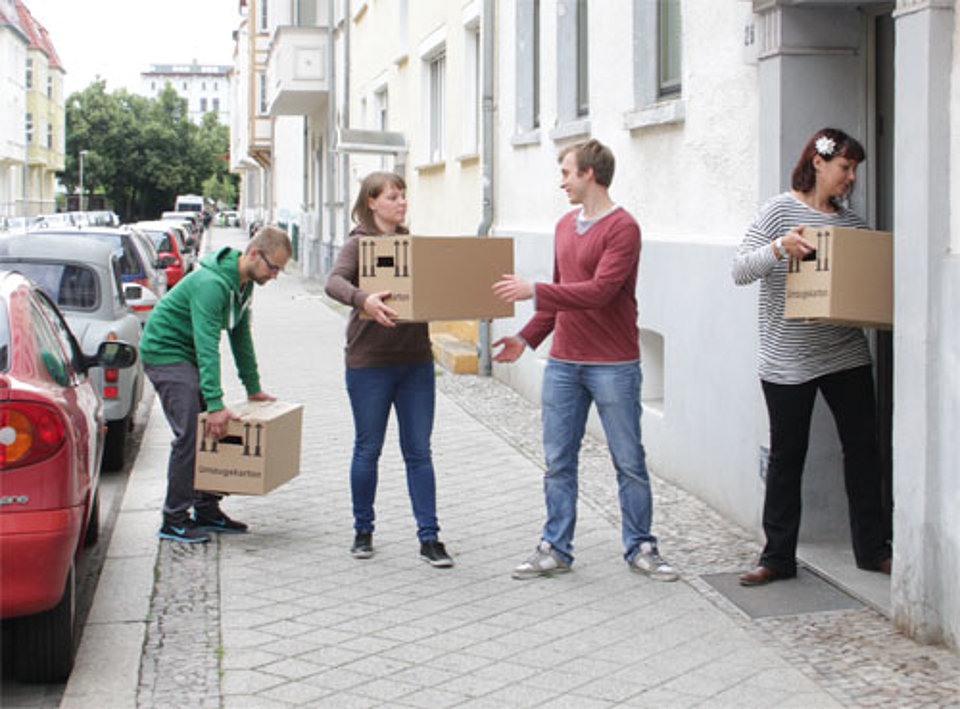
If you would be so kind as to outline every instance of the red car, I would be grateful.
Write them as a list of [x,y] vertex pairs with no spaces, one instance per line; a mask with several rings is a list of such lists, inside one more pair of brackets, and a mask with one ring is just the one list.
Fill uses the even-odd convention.
[[102,342],[95,357],[85,356],[56,307],[38,286],[18,273],[0,270],[0,618],[4,623],[4,634],[12,634],[13,651],[8,659],[19,679],[26,681],[64,681],[72,668],[75,648],[76,561],[84,541],[94,544],[99,532],[98,486],[105,431],[101,399],[86,372],[92,367],[130,367],[138,355],[132,346],[118,341]]
[[180,242],[169,223],[157,221],[153,222],[139,222],[131,226],[151,239],[155,246],[159,257],[159,261],[166,275],[168,289],[172,288],[187,272],[187,259]]

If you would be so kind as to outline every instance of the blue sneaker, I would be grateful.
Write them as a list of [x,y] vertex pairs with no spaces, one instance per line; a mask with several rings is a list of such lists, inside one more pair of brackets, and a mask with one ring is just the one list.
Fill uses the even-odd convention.
[[178,542],[191,544],[196,543],[205,543],[210,541],[210,536],[205,532],[200,530],[192,520],[188,520],[185,522],[179,523],[164,522],[158,533],[159,538]]
[[218,509],[211,511],[195,512],[194,521],[198,529],[204,532],[210,532],[234,534],[246,533],[248,530],[248,525],[230,518],[220,510]]

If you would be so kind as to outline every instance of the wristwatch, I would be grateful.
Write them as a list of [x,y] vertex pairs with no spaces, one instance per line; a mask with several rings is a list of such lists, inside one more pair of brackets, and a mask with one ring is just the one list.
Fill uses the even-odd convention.
[[788,253],[786,247],[784,246],[782,237],[775,239],[774,246],[781,259],[787,257]]

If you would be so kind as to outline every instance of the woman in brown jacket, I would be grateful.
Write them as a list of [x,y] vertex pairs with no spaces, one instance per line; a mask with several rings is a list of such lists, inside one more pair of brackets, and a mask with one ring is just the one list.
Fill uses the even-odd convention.
[[[396,411],[401,449],[406,467],[408,491],[417,525],[421,559],[436,567],[451,567],[453,562],[438,539],[435,478],[430,446],[435,406],[435,377],[427,323],[396,323],[396,312],[387,304],[390,292],[367,293],[358,287],[359,241],[362,237],[408,233],[402,225],[406,215],[405,182],[399,175],[377,171],[364,178],[351,215],[357,225],[344,245],[327,280],[326,292],[333,298],[352,307],[346,334],[346,383],[354,418],[355,439],[350,473],[355,535],[351,553],[356,559],[373,556],[374,502],[378,478],[378,464],[391,407]],[[366,313],[370,319],[360,319],[360,312]]]

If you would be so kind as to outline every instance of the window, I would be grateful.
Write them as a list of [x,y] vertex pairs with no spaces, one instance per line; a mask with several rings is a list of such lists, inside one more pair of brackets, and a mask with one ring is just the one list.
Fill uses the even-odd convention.
[[200,99],[200,112],[202,113],[206,113],[207,111],[207,104],[208,106],[207,98],[204,97]]
[[434,163],[441,162],[444,157],[444,118],[445,96],[445,53],[441,53],[429,61],[429,111],[428,115],[429,131],[429,162]]
[[156,82],[154,81],[152,82],[151,83],[151,91],[156,91]]
[[261,0],[260,27],[261,31],[267,31],[269,27],[268,18],[268,0]]
[[681,29],[680,0],[658,0],[658,93],[660,97],[679,94],[681,89]]
[[550,134],[555,141],[589,136],[590,125],[587,117],[589,113],[588,32],[586,0],[557,0],[557,116],[557,124]]
[[298,26],[317,26],[317,0],[296,0],[295,13],[295,24]]
[[188,83],[184,82],[182,84],[182,89],[183,91],[187,91],[187,84]]
[[482,88],[481,77],[482,64],[481,57],[481,38],[478,18],[465,25],[464,65],[464,78],[463,85],[464,89],[463,122],[463,143],[461,151],[464,155],[478,153],[481,97]]
[[46,145],[48,149],[52,149],[54,147],[53,142],[53,128],[52,124],[48,123],[47,126],[47,132]]
[[219,113],[220,107],[220,103],[219,98],[213,98],[212,101],[212,110],[218,113]]
[[633,41],[634,109],[626,113],[624,122],[628,129],[637,129],[652,126],[684,122],[685,106],[681,92],[682,47],[681,0],[633,0]]
[[34,72],[33,71],[33,58],[26,58],[26,68],[25,81],[26,89],[32,89],[33,87]]
[[47,98],[53,98],[54,82],[52,74],[48,74],[47,79]]
[[206,82],[201,82],[201,89],[202,91],[206,91]]
[[376,129],[382,131],[386,131],[388,127],[388,90],[385,86],[374,93],[374,120]]
[[259,85],[259,114],[267,114],[267,77],[265,73],[258,73]]
[[540,126],[540,49],[541,45],[540,28],[540,0],[524,0],[516,4],[516,65],[517,73],[516,104],[517,108],[515,137],[512,142],[516,145],[536,142],[536,138],[530,134]]
[[34,122],[32,113],[28,112],[26,115],[26,124],[25,128],[26,136],[26,141],[28,144],[33,142],[34,134]]

